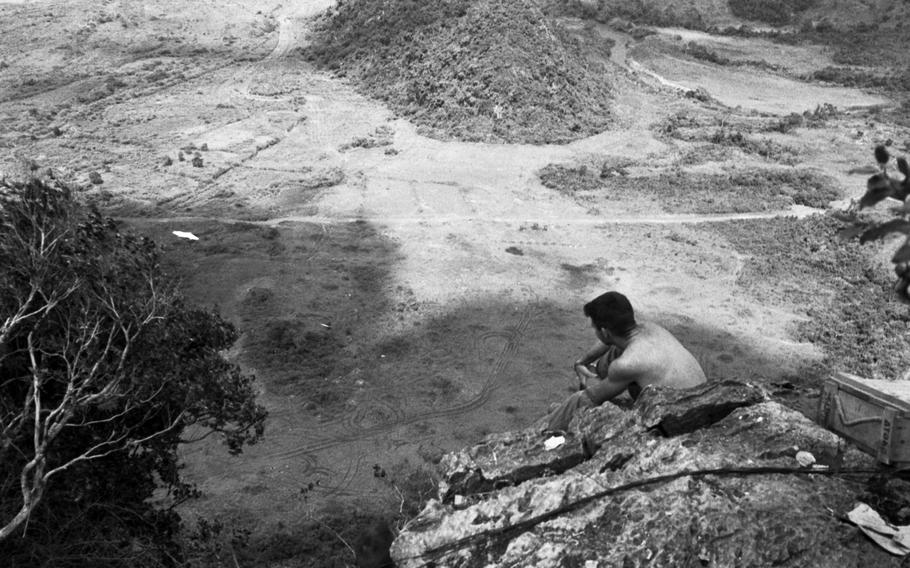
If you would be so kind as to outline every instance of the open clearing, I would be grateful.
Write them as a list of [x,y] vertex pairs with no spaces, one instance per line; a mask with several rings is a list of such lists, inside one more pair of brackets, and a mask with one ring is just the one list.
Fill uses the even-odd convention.
[[[783,180],[822,180],[810,190],[837,206],[862,193],[865,177],[848,171],[871,162],[871,147],[891,139],[895,154],[910,152],[908,128],[877,119],[875,108],[892,104],[885,94],[802,82],[799,77],[827,64],[816,48],[777,45],[763,39],[716,37],[667,28],[640,40],[598,24],[589,35],[616,45],[604,64],[612,70],[614,125],[607,131],[561,145],[492,144],[426,137],[421,129],[299,56],[312,17],[334,4],[330,0],[296,2],[51,0],[0,3],[0,172],[46,171],[84,186],[85,196],[161,243],[192,300],[219,308],[244,334],[231,356],[257,376],[270,417],[264,441],[234,459],[212,442],[187,448],[188,477],[206,493],[186,510],[251,528],[263,542],[279,533],[300,538],[259,553],[265,562],[305,556],[302,531],[320,517],[349,539],[357,528],[336,512],[357,509],[368,517],[388,518],[398,514],[402,499],[429,489],[432,466],[442,453],[478,441],[484,434],[527,426],[572,387],[571,363],[592,341],[580,305],[602,291],[615,288],[629,295],[642,316],[661,320],[695,351],[711,378],[731,377],[761,382],[788,400],[811,396],[830,365],[848,365],[853,371],[890,379],[908,363],[900,334],[908,326],[900,308],[888,309],[871,332],[891,354],[872,360],[824,337],[820,325],[843,325],[843,334],[885,296],[889,278],[888,247],[837,246],[834,224],[823,218],[801,219],[826,207],[800,204],[795,186],[776,194]],[[775,129],[789,113],[811,111],[827,104],[840,110],[812,127]],[[747,64],[715,64],[685,56],[686,42],[696,42]],[[543,184],[539,172],[551,164],[562,167],[551,188]],[[173,230],[193,231],[200,241],[179,240]],[[711,96],[706,101],[685,93],[700,86]],[[592,27],[567,19],[566,27],[579,33]],[[773,180],[749,186],[743,175]],[[748,202],[737,191],[769,196]]]

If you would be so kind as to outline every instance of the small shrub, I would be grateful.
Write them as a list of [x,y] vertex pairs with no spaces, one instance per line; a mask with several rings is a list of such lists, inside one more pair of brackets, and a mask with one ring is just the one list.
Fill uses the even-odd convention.
[[767,138],[758,138],[749,136],[738,130],[720,128],[713,133],[708,140],[715,144],[736,147],[747,153],[757,155],[772,161],[788,164],[794,164],[797,152],[795,148],[782,145]]
[[538,174],[542,184],[546,187],[553,189],[567,195],[574,195],[580,192],[595,190],[603,187],[604,185],[599,176],[595,174],[584,165],[571,167],[562,165],[550,164],[542,169]]

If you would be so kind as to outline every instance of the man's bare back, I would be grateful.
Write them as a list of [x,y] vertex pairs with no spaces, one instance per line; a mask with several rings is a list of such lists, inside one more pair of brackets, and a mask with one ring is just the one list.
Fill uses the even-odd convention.
[[595,384],[589,384],[586,390],[593,403],[599,405],[615,396],[635,384],[637,391],[647,386],[663,386],[675,388],[687,388],[696,386],[706,381],[705,374],[694,356],[668,331],[657,324],[649,322],[640,322],[629,335],[628,342],[622,350],[621,354],[605,364],[598,360],[598,374],[602,380]]
[[589,318],[598,341],[573,365],[581,390],[570,397],[547,417],[548,430],[565,430],[577,410],[602,404],[627,391],[634,397],[646,386],[658,386],[682,389],[694,387],[707,381],[699,362],[669,331],[656,323],[636,321],[632,307],[627,298],[618,292],[608,292],[585,305],[585,313]]

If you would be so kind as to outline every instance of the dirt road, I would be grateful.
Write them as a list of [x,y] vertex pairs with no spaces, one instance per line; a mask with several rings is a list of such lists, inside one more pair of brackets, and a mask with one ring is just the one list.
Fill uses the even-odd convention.
[[[234,356],[261,379],[262,397],[272,413],[265,441],[235,460],[210,443],[188,448],[189,475],[207,493],[195,509],[265,526],[300,518],[341,500],[397,505],[395,483],[375,475],[377,465],[395,476],[492,431],[528,425],[568,391],[572,360],[591,342],[580,304],[608,288],[627,293],[643,316],[663,320],[697,353],[710,375],[776,380],[821,356],[815,346],[793,340],[792,324],[807,317],[796,302],[767,304],[742,293],[737,284],[746,258],[706,223],[806,214],[806,210],[698,216],[663,211],[651,200],[629,197],[584,203],[541,185],[537,172],[547,164],[609,159],[625,163],[630,176],[649,176],[679,164],[693,145],[659,135],[655,126],[682,110],[701,108],[672,87],[705,87],[720,104],[705,111],[750,121],[830,103],[844,107],[888,102],[858,91],[806,85],[784,75],[765,76],[675,59],[649,44],[627,48],[631,37],[604,30],[621,48],[614,50],[617,129],[566,145],[494,145],[430,139],[340,79],[314,69],[295,52],[306,37],[307,18],[333,5],[331,1],[196,2],[47,1],[1,3],[0,102],[2,168],[13,173],[27,160],[85,184],[87,194],[163,241],[187,275],[187,293],[205,304],[216,304],[246,332]],[[334,344],[339,363],[321,375],[330,402],[313,404],[306,393],[280,384],[270,356],[254,357],[257,330],[279,320],[311,333],[352,325]],[[902,133],[848,117],[825,128],[789,134],[803,168],[827,173],[850,196],[860,189],[847,167],[864,162],[873,141]],[[699,164],[700,171],[726,172],[768,164],[764,157],[733,155]],[[279,230],[273,241],[255,240],[248,229],[231,231],[234,220]],[[178,242],[171,229],[193,230],[202,238],[197,244]],[[89,171],[100,172],[103,184],[88,184]],[[772,49],[756,40],[755,53]]]

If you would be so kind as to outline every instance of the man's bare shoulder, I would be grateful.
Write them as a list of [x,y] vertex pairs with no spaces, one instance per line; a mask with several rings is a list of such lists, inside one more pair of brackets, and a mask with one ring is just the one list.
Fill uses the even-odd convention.
[[642,322],[638,327],[638,332],[631,342],[629,346],[638,350],[645,351],[656,348],[662,348],[679,345],[678,339],[668,330],[659,324],[652,322]]
[[632,382],[641,380],[643,376],[649,373],[654,352],[652,348],[648,345],[649,341],[645,340],[638,343],[630,343],[623,352],[622,355],[612,362],[609,368],[608,379],[615,382]]

